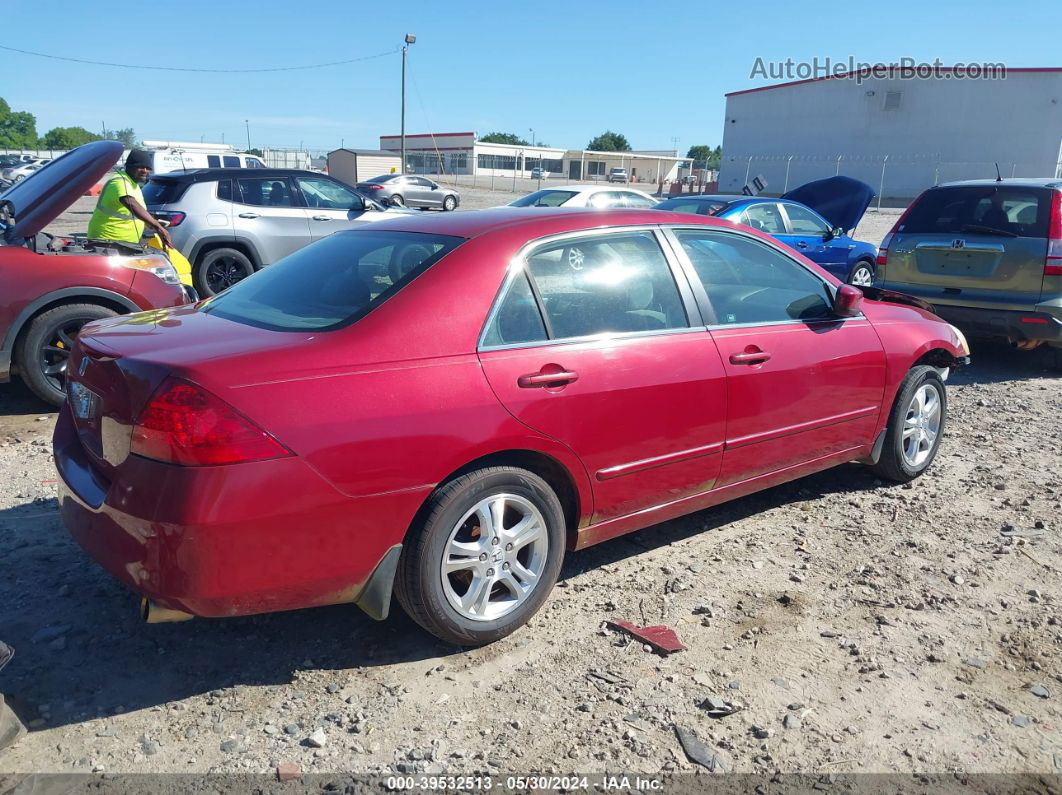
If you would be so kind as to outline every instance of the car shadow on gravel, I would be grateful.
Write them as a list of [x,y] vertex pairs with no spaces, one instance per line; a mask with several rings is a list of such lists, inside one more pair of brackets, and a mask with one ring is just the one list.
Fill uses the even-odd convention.
[[1053,360],[1054,351],[1045,346],[1029,351],[1018,351],[1004,341],[972,338],[969,341],[971,349],[971,364],[953,372],[948,382],[955,385],[982,384],[1045,378],[1062,378],[1062,371],[1055,368]]
[[[436,640],[418,627],[395,604],[389,621],[375,622],[351,604],[259,616],[155,625],[141,622],[137,599],[91,561],[68,536],[58,517],[56,500],[47,498],[0,511],[0,638],[16,647],[16,656],[0,678],[0,689],[26,722],[44,720],[33,728],[62,726],[99,717],[153,707],[232,686],[289,685],[300,671],[337,671],[378,668],[462,654],[462,650]],[[862,490],[881,485],[865,469],[851,466],[803,479],[569,555],[561,575],[561,583],[591,569],[637,555],[790,502],[811,499],[827,492]]]
[[389,620],[377,623],[352,604],[258,616],[152,625],[144,624],[139,617],[139,600],[89,559],[67,534],[58,517],[56,500],[48,498],[0,511],[0,638],[16,648],[15,658],[0,676],[0,688],[26,723],[44,718],[43,727],[55,727],[117,713],[149,708],[230,686],[290,685],[298,671],[366,669],[457,654],[461,650],[431,638],[395,607]]

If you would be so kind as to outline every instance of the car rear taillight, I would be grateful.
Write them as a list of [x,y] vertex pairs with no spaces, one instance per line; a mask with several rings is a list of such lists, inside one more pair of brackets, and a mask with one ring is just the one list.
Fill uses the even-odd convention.
[[887,262],[888,250],[892,239],[896,233],[900,228],[911,211],[921,198],[920,196],[906,208],[883,239],[878,249],[876,260],[876,264],[878,267],[878,277],[880,281],[882,275],[881,268],[885,266]]
[[158,389],[140,414],[132,430],[130,451],[138,455],[163,462],[187,466],[201,466],[231,464],[271,459],[294,455],[286,447],[222,400],[196,384],[175,378],[168,378]]
[[382,190],[385,186],[378,184],[365,184],[361,185],[358,185],[358,190]]
[[186,213],[181,211],[157,211],[152,214],[159,220],[167,222],[169,227],[177,227],[186,219]]
[[1044,276],[1062,276],[1062,192],[1054,191],[1049,227],[1047,252],[1044,269]]

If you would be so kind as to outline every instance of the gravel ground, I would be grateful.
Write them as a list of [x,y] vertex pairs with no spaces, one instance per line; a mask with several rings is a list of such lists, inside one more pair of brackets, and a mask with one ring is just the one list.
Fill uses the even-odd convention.
[[[0,638],[17,647],[15,659],[0,675],[0,687],[32,731],[0,757],[0,770],[15,775],[36,772],[267,772],[288,763],[305,773],[690,771],[697,769],[682,750],[675,727],[699,737],[722,770],[743,772],[1062,773],[1062,476],[1058,469],[1062,429],[1061,382],[1040,352],[1018,355],[1005,346],[974,341],[974,365],[951,376],[949,425],[941,453],[928,475],[908,486],[886,485],[855,464],[835,469],[568,556],[558,588],[530,625],[503,641],[475,651],[455,650],[428,637],[399,612],[380,624],[348,605],[249,618],[146,626],[139,622],[135,600],[83,554],[57,521],[49,436],[54,417],[17,385],[0,385]],[[664,657],[605,627],[612,618],[674,627],[689,649]],[[891,222],[891,213],[869,214],[860,235],[876,243]]]

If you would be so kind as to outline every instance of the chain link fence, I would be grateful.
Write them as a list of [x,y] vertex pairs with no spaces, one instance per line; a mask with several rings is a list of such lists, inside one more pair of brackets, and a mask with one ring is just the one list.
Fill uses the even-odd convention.
[[876,207],[905,205],[927,188],[946,182],[970,179],[994,179],[998,175],[1004,178],[1062,178],[1062,160],[1045,168],[1043,164],[1011,162],[973,161],[953,161],[939,154],[892,156],[852,156],[839,153],[835,156],[812,156],[792,154],[724,156],[720,172],[719,193],[739,193],[748,182],[759,175],[767,179],[766,193],[778,195],[807,182],[837,175],[853,177],[872,185],[877,194]]

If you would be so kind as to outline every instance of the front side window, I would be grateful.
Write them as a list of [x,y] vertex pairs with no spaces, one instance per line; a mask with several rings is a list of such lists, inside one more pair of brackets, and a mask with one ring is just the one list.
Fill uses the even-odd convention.
[[708,296],[719,325],[753,324],[825,318],[831,316],[831,301],[825,282],[795,261],[759,241],[732,233],[708,230],[676,230],[676,234]]
[[307,206],[314,208],[345,210],[358,209],[363,209],[363,201],[354,191],[340,184],[327,179],[317,178],[307,178],[299,177],[298,182]]
[[790,230],[791,234],[808,235],[826,234],[830,231],[826,223],[811,211],[799,205],[786,203],[785,207],[790,223]]
[[776,203],[760,203],[747,206],[741,215],[740,222],[767,234],[786,234],[785,225],[778,207]]
[[287,179],[283,178],[243,178],[235,181],[239,189],[242,203],[258,206],[293,207],[294,203]]
[[687,328],[688,320],[672,272],[652,232],[626,232],[570,239],[545,244],[531,253],[527,260],[527,269],[541,298],[548,331],[552,339],[574,338],[600,334]]
[[238,156],[224,156],[223,161],[224,167],[232,168],[236,168],[240,167],[240,161]]
[[200,310],[240,323],[280,331],[329,330],[350,324],[367,314],[463,242],[464,238],[406,232],[354,230],[333,234],[299,250],[236,284],[206,302]]

